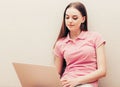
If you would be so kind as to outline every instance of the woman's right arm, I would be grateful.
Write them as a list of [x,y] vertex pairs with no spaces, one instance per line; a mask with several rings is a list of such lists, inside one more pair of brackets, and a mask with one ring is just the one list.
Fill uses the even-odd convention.
[[58,56],[54,56],[54,62],[56,67],[59,74],[62,75],[63,63],[63,58],[59,58]]

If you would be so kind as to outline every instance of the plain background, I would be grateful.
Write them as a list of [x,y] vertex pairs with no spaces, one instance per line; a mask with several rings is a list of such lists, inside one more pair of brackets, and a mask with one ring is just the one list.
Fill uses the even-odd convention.
[[[12,62],[18,62],[36,64],[49,65],[53,65],[53,59],[52,48],[59,32],[62,21],[63,13],[64,9],[68,4],[69,2],[76,1],[76,0],[0,0],[0,87],[20,87],[20,83],[17,77],[14,69],[12,65]],[[118,0],[77,0],[82,2],[83,2],[87,9],[88,15],[89,30],[96,31],[102,34],[103,37],[106,41],[106,54],[107,60],[106,58],[107,64],[107,75],[106,77],[101,79],[100,82],[100,87],[120,87],[120,70],[119,66],[120,62],[120,52],[119,54],[120,45],[119,47],[120,41],[120,4],[119,6],[120,1]]]

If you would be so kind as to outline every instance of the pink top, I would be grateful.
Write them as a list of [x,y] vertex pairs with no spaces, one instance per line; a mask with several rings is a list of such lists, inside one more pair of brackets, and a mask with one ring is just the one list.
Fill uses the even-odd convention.
[[[99,33],[87,31],[82,31],[78,37],[74,40],[73,40],[69,37],[69,33],[66,38],[63,38],[57,41],[57,42],[54,49],[54,54],[60,58],[65,58],[67,65],[64,73],[63,74],[61,79],[68,79],[75,78],[79,76],[83,76],[96,70],[97,68],[96,50],[96,48],[100,46],[102,44],[106,42],[104,41]],[[96,81],[92,83],[90,83],[94,85],[94,87],[98,87],[98,85],[97,81]]]

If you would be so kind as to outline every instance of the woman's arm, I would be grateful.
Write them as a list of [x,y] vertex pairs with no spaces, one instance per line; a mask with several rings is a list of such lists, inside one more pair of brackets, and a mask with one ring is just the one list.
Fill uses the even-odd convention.
[[106,76],[106,63],[105,59],[106,61],[105,52],[104,43],[96,49],[97,57],[97,70],[85,76],[79,77],[76,79],[78,80],[80,84],[85,84],[86,83],[93,82],[101,78],[102,77]]
[[63,63],[63,58],[60,58],[56,56],[54,56],[54,62],[58,72],[61,76],[62,73]]

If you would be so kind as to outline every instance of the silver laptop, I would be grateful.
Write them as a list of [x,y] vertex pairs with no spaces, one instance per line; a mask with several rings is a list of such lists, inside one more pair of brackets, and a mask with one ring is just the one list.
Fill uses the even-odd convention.
[[36,65],[31,64],[17,63],[13,63],[14,68],[19,79],[22,87],[62,87],[60,80],[59,74],[57,72],[56,68],[54,66],[50,66]]

